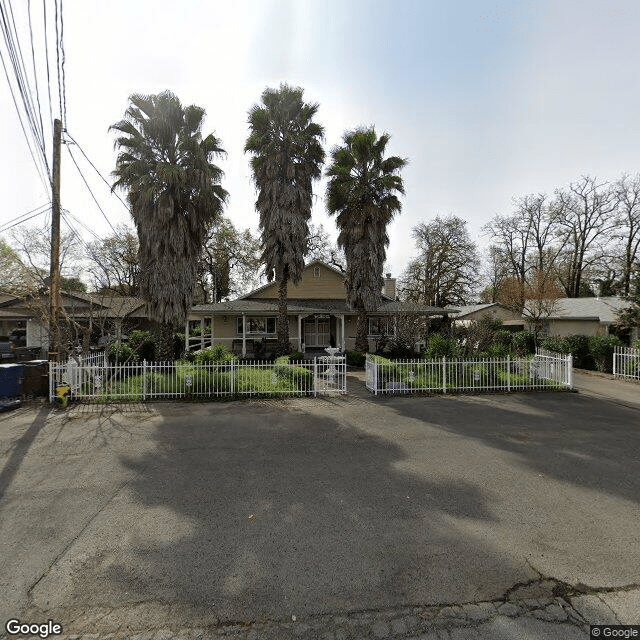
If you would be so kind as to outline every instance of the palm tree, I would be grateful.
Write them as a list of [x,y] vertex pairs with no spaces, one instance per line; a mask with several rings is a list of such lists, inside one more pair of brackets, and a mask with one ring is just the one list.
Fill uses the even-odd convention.
[[228,194],[221,186],[222,170],[212,162],[224,153],[219,140],[212,133],[203,138],[201,131],[205,110],[193,105],[184,107],[173,93],[166,91],[156,95],[132,95],[124,119],[109,128],[119,134],[114,144],[118,150],[113,189],[120,188],[126,192],[139,239],[140,293],[147,303],[149,315],[159,326],[159,356],[164,359],[172,359],[174,325],[184,323],[192,300],[200,254],[210,225],[221,213]]
[[279,89],[265,89],[261,97],[262,103],[251,108],[249,114],[250,133],[245,144],[245,152],[252,152],[251,165],[258,194],[256,205],[261,233],[262,259],[268,280],[277,282],[279,295],[277,333],[279,354],[290,353],[287,307],[287,293],[289,280],[295,284],[301,280],[309,232],[308,222],[311,216],[313,180],[320,178],[325,155],[321,142],[324,135],[324,128],[312,120],[320,105],[304,103],[303,89],[281,84]]
[[338,244],[344,249],[347,263],[345,282],[348,302],[358,312],[355,349],[363,353],[368,350],[368,313],[376,309],[381,298],[383,269],[389,240],[386,229],[395,214],[401,212],[401,204],[397,194],[404,194],[403,181],[398,172],[407,164],[407,160],[396,156],[384,157],[385,150],[391,136],[385,133],[378,137],[372,127],[346,132],[343,136],[343,144],[332,149],[332,163],[326,173],[329,180],[326,193],[327,207],[330,214],[337,214]]

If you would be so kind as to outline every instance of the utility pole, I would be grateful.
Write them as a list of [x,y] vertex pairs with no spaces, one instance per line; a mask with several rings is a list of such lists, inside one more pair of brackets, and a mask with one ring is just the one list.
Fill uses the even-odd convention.
[[62,131],[62,124],[60,119],[54,119],[52,181],[52,218],[51,241],[50,279],[49,347],[49,360],[59,359],[60,351],[61,335],[59,322],[60,317],[60,192],[61,137]]

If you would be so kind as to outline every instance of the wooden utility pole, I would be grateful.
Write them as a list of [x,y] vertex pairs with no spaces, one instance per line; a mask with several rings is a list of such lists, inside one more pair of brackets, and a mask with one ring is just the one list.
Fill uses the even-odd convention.
[[50,280],[49,344],[49,360],[58,359],[60,352],[61,335],[59,322],[60,318],[60,195],[61,136],[62,132],[62,125],[61,120],[55,118],[54,123],[52,177],[52,216],[51,239]]

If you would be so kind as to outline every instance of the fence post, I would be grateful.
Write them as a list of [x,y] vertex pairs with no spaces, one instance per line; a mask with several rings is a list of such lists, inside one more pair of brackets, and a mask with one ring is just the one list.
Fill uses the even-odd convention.
[[511,390],[511,378],[510,365],[511,361],[510,356],[509,354],[507,357],[507,391],[510,392]]
[[613,358],[613,373],[614,379],[617,375],[617,362],[618,358],[617,357],[618,347],[614,347]]
[[233,397],[235,394],[235,385],[234,364],[234,360],[231,360],[230,365],[230,392]]
[[314,356],[314,387],[313,394],[315,398],[317,396],[318,378],[317,360],[317,356]]
[[146,401],[147,379],[146,375],[147,363],[145,358],[143,361],[143,401]]
[[49,362],[49,401],[50,403],[54,401],[54,370],[53,363],[50,359]]
[[567,376],[568,384],[568,388],[571,389],[573,388],[573,358],[572,354],[569,354],[567,358],[568,375]]
[[443,356],[442,361],[442,369],[443,381],[442,385],[443,393],[446,393],[446,356]]

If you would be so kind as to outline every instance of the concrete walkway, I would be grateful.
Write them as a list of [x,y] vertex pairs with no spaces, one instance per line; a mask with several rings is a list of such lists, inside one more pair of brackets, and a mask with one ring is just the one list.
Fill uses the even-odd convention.
[[618,379],[609,374],[580,370],[574,370],[574,386],[579,392],[591,397],[603,399],[631,408],[635,408],[640,409],[640,382],[636,382]]

